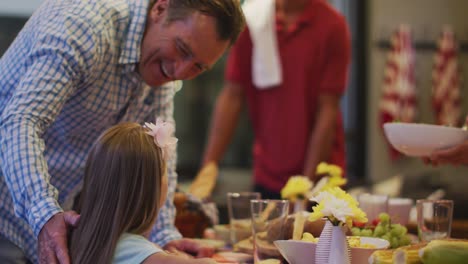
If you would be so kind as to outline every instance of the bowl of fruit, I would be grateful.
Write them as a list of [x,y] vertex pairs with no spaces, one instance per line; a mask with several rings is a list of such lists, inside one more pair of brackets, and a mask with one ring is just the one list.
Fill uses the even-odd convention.
[[389,214],[385,213],[380,213],[377,219],[372,220],[370,223],[354,223],[351,232],[353,236],[372,237],[384,239],[390,243],[390,248],[397,248],[403,246],[409,245],[411,242],[411,237],[408,235],[406,227],[400,224],[392,223]]

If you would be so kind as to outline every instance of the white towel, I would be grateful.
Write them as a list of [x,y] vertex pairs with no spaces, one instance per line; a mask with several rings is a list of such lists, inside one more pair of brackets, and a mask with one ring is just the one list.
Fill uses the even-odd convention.
[[278,48],[278,43],[276,34],[275,13],[275,0],[246,0],[243,5],[243,9],[247,24],[253,44],[252,67],[252,76],[254,85],[260,89],[265,89],[274,87],[282,83],[282,75],[280,58]]

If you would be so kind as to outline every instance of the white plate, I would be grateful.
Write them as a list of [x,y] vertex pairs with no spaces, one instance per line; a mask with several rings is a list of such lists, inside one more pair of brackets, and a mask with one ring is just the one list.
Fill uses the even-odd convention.
[[[284,258],[291,264],[315,264],[315,249],[317,244],[312,242],[299,241],[291,240],[278,240],[274,242],[274,243]],[[372,253],[376,250],[381,249],[385,249],[389,247],[389,242],[383,239],[370,237],[361,237],[361,244],[371,244],[377,247],[372,249],[368,248],[351,248],[351,264],[363,264],[368,263],[368,259]]]
[[426,124],[404,123],[384,123],[384,131],[388,140],[393,147],[400,152],[408,156],[418,157],[429,156],[434,151],[440,149],[448,148],[462,143],[463,141],[468,139],[468,132],[459,128]]

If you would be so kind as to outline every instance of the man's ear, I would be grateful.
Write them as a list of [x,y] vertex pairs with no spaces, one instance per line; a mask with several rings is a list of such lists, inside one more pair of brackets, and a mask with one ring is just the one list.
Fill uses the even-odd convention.
[[150,11],[150,16],[152,17],[154,21],[158,21],[159,20],[164,16],[167,11],[168,5],[169,4],[168,1],[170,0],[157,0],[153,5]]

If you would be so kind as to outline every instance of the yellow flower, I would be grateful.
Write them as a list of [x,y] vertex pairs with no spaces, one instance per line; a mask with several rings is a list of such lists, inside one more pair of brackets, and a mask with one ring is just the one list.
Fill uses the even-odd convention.
[[311,188],[313,184],[312,183],[307,177],[303,176],[291,176],[288,181],[281,191],[281,195],[283,199],[288,199],[294,201],[298,198],[301,197],[305,197],[307,193]]
[[315,199],[319,204],[313,208],[313,213],[310,214],[309,219],[311,221],[315,221],[324,217],[331,221],[333,225],[345,225],[352,227],[353,221],[364,222],[364,223],[368,221],[366,214],[358,207],[358,202],[354,198],[339,187],[334,187],[324,191],[320,192]]
[[316,174],[327,174],[331,177],[342,177],[343,173],[343,170],[339,166],[331,164],[329,164],[325,162],[321,162],[317,167],[316,172]]
[[338,166],[324,162],[322,162],[317,166],[316,173],[318,175],[326,175],[326,183],[318,190],[314,190],[314,192],[324,191],[332,188],[342,186],[346,184],[347,183],[347,179],[343,178],[343,170]]
[[322,189],[323,190],[327,190],[336,187],[342,186],[346,184],[347,183],[347,179],[343,178],[340,176],[336,177],[330,177],[328,180],[328,181]]

